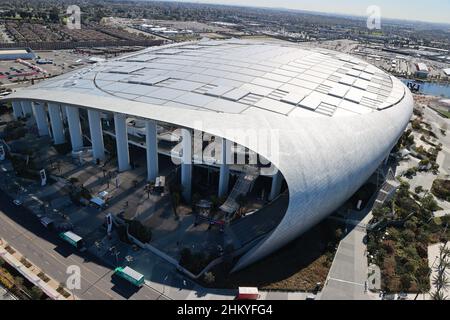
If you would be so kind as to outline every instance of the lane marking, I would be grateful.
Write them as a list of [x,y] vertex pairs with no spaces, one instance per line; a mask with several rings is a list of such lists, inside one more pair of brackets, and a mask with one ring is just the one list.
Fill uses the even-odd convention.
[[[64,266],[66,270],[67,268],[70,264],[67,265],[61,261],[54,255],[50,252],[44,249],[43,253],[48,255],[52,258],[58,263],[63,266]],[[23,233],[13,238],[14,239],[7,242],[16,241],[17,241],[19,237],[24,237],[30,241],[31,244],[33,240],[32,237],[28,236],[26,233],[32,233],[29,231],[24,231]],[[6,215],[1,211],[0,210],[1,216],[0,214],[0,219],[4,221],[10,225],[16,230],[19,230],[13,224],[13,223],[4,218],[2,218]],[[99,288],[93,284],[84,277],[84,279],[89,285],[94,286],[101,292],[108,296],[108,297],[113,298],[110,294]],[[84,269],[94,274],[98,277],[98,274],[93,273],[90,269],[84,266],[83,270]],[[22,242],[18,243],[23,246],[28,247]],[[72,260],[74,262],[78,262],[73,259],[69,257],[68,259]],[[44,261],[49,265],[51,264],[47,261]],[[59,269],[58,272],[64,275]],[[37,248],[39,248],[38,245]],[[64,259],[66,258],[61,258]]]
[[366,285],[358,283],[345,280],[332,278],[329,278],[329,282],[331,280],[339,282],[344,283],[355,285],[361,286],[363,287]]

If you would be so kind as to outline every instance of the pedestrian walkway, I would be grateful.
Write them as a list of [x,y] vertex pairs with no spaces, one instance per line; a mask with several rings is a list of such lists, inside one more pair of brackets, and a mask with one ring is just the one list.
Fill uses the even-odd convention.
[[17,298],[9,292],[1,285],[0,286],[0,301],[3,300],[17,300]]
[[[366,234],[366,229],[362,228],[354,227],[339,244],[338,248],[324,287],[320,295],[320,300],[366,300],[371,298],[368,294],[368,281],[367,283],[368,273],[367,247],[364,241]],[[367,214],[360,222],[360,226],[365,226],[371,220],[372,214]]]

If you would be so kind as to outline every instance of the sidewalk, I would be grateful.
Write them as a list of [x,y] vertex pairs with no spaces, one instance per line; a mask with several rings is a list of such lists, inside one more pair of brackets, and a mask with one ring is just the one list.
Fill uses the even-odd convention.
[[[366,289],[366,282],[368,285],[368,272],[367,249],[364,239],[366,236],[366,229],[365,227],[372,217],[370,213],[360,220],[360,223],[351,230],[340,243],[334,259],[324,287],[320,295],[320,300],[368,300],[370,297]],[[355,219],[349,219],[351,226]]]
[[65,289],[61,287],[57,281],[47,275],[39,268],[13,248],[4,240],[0,238],[0,257],[7,263],[14,268],[28,280],[43,291],[48,297],[54,300],[74,300],[79,298],[74,296]]
[[18,300],[18,298],[17,298],[3,287],[4,286],[0,285],[0,301],[5,300]]

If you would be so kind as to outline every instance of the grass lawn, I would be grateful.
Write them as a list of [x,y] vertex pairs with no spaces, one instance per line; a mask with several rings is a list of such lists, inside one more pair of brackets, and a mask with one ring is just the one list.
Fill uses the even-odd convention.
[[437,109],[432,109],[434,110],[443,117],[446,118],[450,118],[450,112],[448,111],[441,110]]

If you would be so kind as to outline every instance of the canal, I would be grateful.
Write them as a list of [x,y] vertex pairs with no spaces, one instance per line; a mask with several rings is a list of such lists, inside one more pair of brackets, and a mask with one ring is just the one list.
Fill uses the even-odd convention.
[[400,79],[405,85],[409,82],[420,85],[420,89],[419,92],[428,95],[439,96],[450,99],[450,85],[448,84],[433,83],[425,82],[417,82],[413,80],[405,79]]

